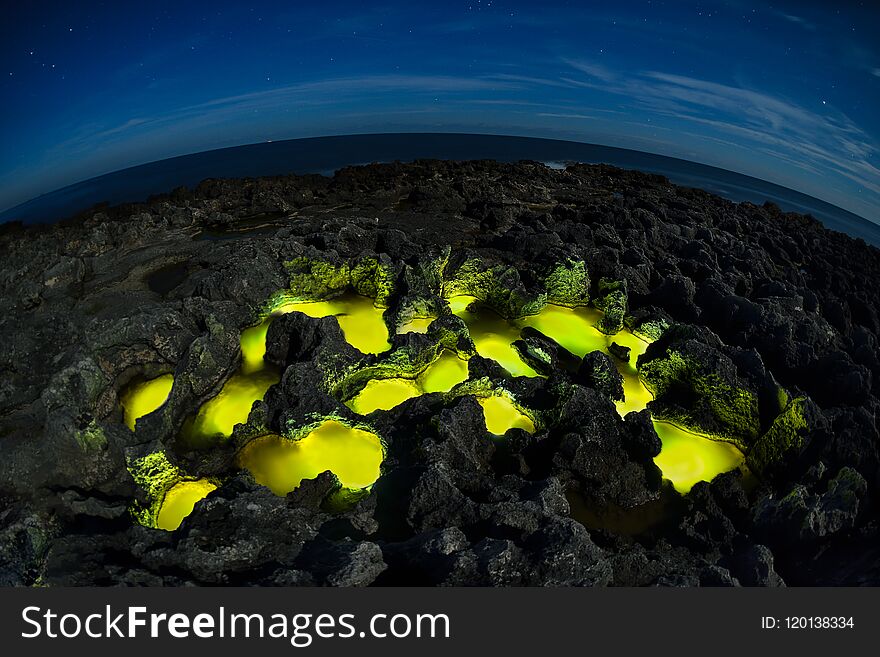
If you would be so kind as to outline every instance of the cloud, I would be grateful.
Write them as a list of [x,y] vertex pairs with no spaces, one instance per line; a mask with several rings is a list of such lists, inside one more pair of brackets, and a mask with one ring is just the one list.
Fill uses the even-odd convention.
[[[628,76],[605,75],[600,81],[563,77],[559,79],[572,86],[625,97],[628,103],[677,122],[701,126],[705,138],[738,143],[826,181],[830,174],[836,174],[858,187],[880,197],[880,170],[874,165],[880,152],[876,141],[843,113],[831,107],[809,108],[779,96],[756,90],[660,71],[642,71]],[[565,63],[578,71],[589,73],[592,67],[576,60],[563,59]]]
[[784,19],[801,27],[809,31],[815,31],[816,27],[814,24],[799,16],[783,13],[785,12],[778,12],[778,15]]
[[563,58],[563,62],[576,69],[594,78],[608,82],[612,81],[616,79],[616,75],[604,65],[597,63],[579,60],[575,60]]
[[876,67],[871,70],[871,72],[872,74],[877,77],[880,77],[880,67]]

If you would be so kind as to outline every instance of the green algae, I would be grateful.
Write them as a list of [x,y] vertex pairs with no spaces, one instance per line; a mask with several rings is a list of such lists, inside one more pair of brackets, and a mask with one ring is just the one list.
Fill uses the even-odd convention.
[[782,412],[775,419],[769,428],[750,448],[748,458],[749,465],[756,473],[761,474],[774,464],[780,461],[788,452],[800,450],[805,444],[805,435],[809,425],[805,416],[805,410],[806,398],[800,397],[789,401]]
[[102,427],[101,428],[93,418],[86,427],[75,432],[74,437],[81,449],[85,452],[100,451],[106,448],[108,444],[108,439]]
[[586,306],[590,300],[590,279],[584,262],[570,259],[555,266],[545,278],[544,282],[547,302],[563,306]]
[[176,465],[171,463],[164,452],[156,452],[129,462],[128,469],[135,482],[144,492],[147,500],[145,504],[134,502],[130,509],[133,516],[139,524],[147,527],[172,531],[178,527],[183,519],[191,512],[195,503],[217,487],[216,482],[206,479],[196,479],[184,476]]
[[395,272],[387,260],[374,257],[367,257],[335,264],[316,258],[302,256],[283,263],[289,275],[289,288],[286,293],[295,298],[308,299],[325,299],[350,289],[361,295],[375,299],[377,304],[386,306],[394,291]]
[[[674,387],[687,389],[697,404],[701,404],[709,411],[717,426],[713,428],[700,427],[721,439],[735,441],[741,446],[753,443],[760,431],[760,423],[757,397],[750,391],[727,384],[715,373],[702,373],[700,363],[686,357],[676,350],[670,350],[662,357],[653,359],[639,367],[639,372],[658,400]],[[699,422],[686,410],[664,409],[664,416],[689,426],[699,426]]]
[[598,295],[594,300],[595,306],[604,312],[596,327],[602,332],[610,335],[617,334],[623,328],[627,310],[627,288],[625,280],[618,281],[601,278],[598,285]]

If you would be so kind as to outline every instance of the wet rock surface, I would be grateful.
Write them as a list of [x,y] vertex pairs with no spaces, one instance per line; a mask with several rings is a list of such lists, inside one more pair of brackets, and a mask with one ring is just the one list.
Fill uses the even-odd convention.
[[[698,190],[676,187],[660,176],[580,164],[556,171],[536,163],[424,162],[345,168],[335,175],[204,181],[199,187],[41,227],[2,227],[0,277],[0,585],[596,585],[747,586],[879,584],[878,524],[880,372],[880,250],[769,205],[735,204]],[[510,377],[496,362],[477,356],[462,321],[448,312],[443,298],[470,293],[511,319],[538,310],[544,303],[591,304],[604,311],[600,329],[611,336],[626,325],[656,340],[634,364],[655,394],[650,413],[742,447],[753,475],[728,472],[679,496],[652,461],[661,447],[647,411],[621,418],[614,407],[623,387],[610,357],[594,351],[582,361],[532,329],[514,347],[544,377]],[[393,348],[386,354],[363,355],[347,343],[335,319],[291,314],[276,318],[268,332],[266,360],[282,374],[229,439],[210,450],[193,449],[180,440],[183,424],[240,367],[239,334],[265,317],[267,299],[287,288],[320,299],[350,289],[382,300]],[[288,432],[328,416],[373,430],[385,443],[382,474],[368,493],[340,501],[338,480],[327,472],[279,498],[236,467],[236,451],[255,436]],[[363,381],[359,373],[423,366],[444,347],[469,355],[469,381],[449,393],[426,394],[362,418],[342,403]],[[141,526],[130,512],[148,496],[129,469],[133,462],[160,451],[180,470],[218,483],[173,532]],[[538,429],[491,437],[469,386],[503,387],[533,414]],[[118,396],[135,377],[175,374],[168,402],[127,429]],[[440,316],[424,334],[395,335],[397,323],[428,313]],[[629,349],[615,345],[613,358],[628,361]],[[611,508],[617,521],[597,522]]]

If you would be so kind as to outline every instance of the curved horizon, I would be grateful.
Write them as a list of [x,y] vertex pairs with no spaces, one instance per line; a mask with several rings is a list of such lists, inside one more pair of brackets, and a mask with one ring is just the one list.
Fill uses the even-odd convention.
[[74,183],[145,163],[237,145],[328,135],[416,132],[471,132],[569,140],[659,154],[733,171],[807,194],[875,222],[880,218],[880,114],[880,48],[867,26],[878,21],[878,7],[857,7],[844,11],[782,0],[771,8],[755,3],[709,2],[697,5],[585,7],[550,2],[540,8],[514,1],[428,7],[396,3],[382,11],[353,3],[327,8],[268,3],[257,10],[226,2],[107,7],[92,1],[50,11],[40,1],[12,7],[1,49],[8,70],[0,78],[0,88],[8,102],[0,107],[0,206],[9,208]]
[[[677,185],[690,186],[680,170],[672,170],[662,164],[671,162],[739,177],[814,200],[873,225],[880,225],[874,221],[802,192],[740,172],[695,161],[651,152],[592,143],[521,135],[503,135],[486,133],[434,132],[396,132],[314,136],[237,145],[178,155],[138,164],[77,181],[0,211],[0,222],[20,220],[27,223],[34,218],[16,216],[16,212],[90,184],[147,169],[161,169],[161,175],[168,180],[167,184],[145,182],[135,190],[120,193],[118,189],[97,187],[92,194],[107,190],[108,198],[91,195],[81,201],[76,210],[64,211],[52,220],[64,219],[95,206],[105,204],[114,205],[143,202],[151,196],[170,192],[177,187],[194,187],[204,180],[215,178],[233,178],[315,173],[326,175],[346,166],[420,159],[457,160],[498,159],[509,161],[524,159],[609,165],[664,175]],[[405,146],[414,150],[415,156],[395,150],[380,150],[386,157],[368,160],[362,159],[378,152],[374,150],[358,151],[356,156],[347,151],[317,160],[315,153],[306,153],[304,159],[284,170],[270,167],[289,165],[257,164],[239,157],[225,163],[196,166],[196,174],[190,169],[177,170],[163,168],[174,161],[184,162],[224,152],[230,154],[256,148],[273,149],[308,142],[322,142],[336,140],[347,145],[356,140],[370,140],[372,146],[387,149],[389,145],[375,141],[402,137],[422,140]],[[779,204],[779,198],[768,195],[765,199],[740,198],[720,192],[709,185],[706,190],[733,200],[771,201]],[[425,146],[424,139],[444,137],[444,144],[428,146],[444,149],[443,153],[418,150]],[[465,144],[450,144],[445,140],[451,137],[465,139]],[[528,151],[541,145],[563,150]],[[649,160],[632,163],[626,154]],[[513,142],[518,142],[521,149],[511,150]],[[123,181],[129,186],[142,178]],[[210,172],[219,166],[219,173]],[[758,192],[757,188],[751,187],[749,191]]]
[[[182,153],[144,162],[140,162],[115,170],[107,171],[81,179],[31,198],[11,206],[4,207],[0,206],[0,221],[15,220],[9,216],[17,209],[25,207],[34,202],[91,182],[137,169],[197,156],[270,144],[280,144],[321,140],[367,137],[424,136],[446,135],[460,137],[485,137],[530,140],[636,153],[722,171],[758,181],[810,197],[854,215],[870,223],[880,225],[880,218],[876,221],[804,192],[757,177],[747,173],[713,165],[695,160],[671,156],[651,151],[626,148],[590,142],[541,137],[529,135],[444,131],[405,131],[401,132],[373,132],[321,135],[229,145],[205,150]],[[377,160],[368,162],[344,164],[340,166],[350,166],[361,164],[384,163],[392,160]],[[276,175],[288,175],[289,171],[278,171],[274,173],[263,173],[253,177],[260,177]],[[170,192],[174,188],[154,190],[150,195]],[[231,176],[215,175],[206,175],[202,180],[213,178],[226,178]],[[420,159],[451,159],[449,158],[428,156]],[[124,202],[138,202],[143,199],[132,199]],[[595,162],[617,166],[611,162]],[[107,201],[100,200],[99,204]],[[582,162],[589,164],[594,162]]]

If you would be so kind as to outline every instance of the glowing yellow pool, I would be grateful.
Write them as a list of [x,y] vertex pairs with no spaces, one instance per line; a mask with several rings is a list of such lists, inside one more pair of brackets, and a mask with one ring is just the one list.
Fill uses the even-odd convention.
[[246,422],[254,402],[262,399],[269,387],[281,380],[277,370],[267,368],[249,374],[237,373],[230,378],[216,396],[203,404],[193,421],[190,431],[190,437],[197,443],[213,437],[231,437],[234,426]]
[[744,460],[744,456],[741,451],[731,444],[706,438],[697,434],[689,432],[669,423],[655,420],[654,427],[663,444],[661,452],[654,460],[665,478],[670,480],[677,491],[685,495],[698,481],[710,481],[719,474],[733,470],[741,466]]
[[359,489],[371,486],[379,476],[384,453],[379,437],[367,431],[346,426],[335,420],[328,420],[300,440],[292,441],[277,435],[268,435],[251,441],[239,452],[238,459],[239,466],[250,471],[258,483],[266,486],[276,494],[282,496],[298,487],[304,479],[312,479],[328,469],[335,474],[344,488]]
[[241,334],[240,342],[242,357],[241,373],[251,373],[262,369],[267,365],[264,359],[266,352],[266,340],[268,330],[273,318],[270,316],[265,319],[258,325],[245,329]]
[[527,326],[534,328],[561,346],[580,358],[593,351],[601,351],[610,355],[609,349],[612,343],[631,348],[629,362],[623,362],[612,355],[612,359],[623,378],[625,401],[614,403],[621,416],[631,411],[643,410],[653,397],[643,384],[635,367],[636,359],[647,350],[648,343],[626,330],[611,336],[602,333],[595,327],[602,315],[601,311],[586,306],[571,308],[548,304],[539,313],[514,320],[506,320],[487,308],[482,308],[469,312],[468,307],[479,299],[468,295],[457,295],[447,300],[453,313],[462,318],[468,326],[469,332],[479,354],[496,361],[515,376],[539,376],[520,356],[511,344],[521,337],[521,330]]
[[211,481],[203,480],[183,481],[176,484],[166,493],[157,518],[157,528],[168,531],[172,531],[178,528],[184,518],[192,512],[195,504],[217,488]]
[[129,386],[123,394],[120,401],[123,410],[124,422],[131,430],[135,430],[136,420],[154,411],[164,404],[170,393],[174,379],[173,374],[165,374],[149,380],[136,382]]
[[397,330],[397,334],[403,334],[411,332],[420,333],[427,333],[429,325],[437,318],[433,317],[415,317],[410,320],[401,324]]
[[607,349],[608,344],[607,336],[596,329],[595,325],[603,315],[600,311],[587,307],[570,308],[547,304],[538,314],[524,317],[515,323],[521,327],[529,326],[538,330],[561,346],[580,358],[593,351],[603,351]]
[[420,396],[423,392],[415,380],[402,378],[391,378],[387,379],[371,379],[364,388],[353,398],[346,405],[358,414],[365,415],[376,410],[388,410],[395,407],[408,399]]
[[490,397],[478,398],[478,402],[482,406],[487,429],[491,434],[502,435],[512,428],[519,428],[533,434],[536,429],[532,420],[515,406],[507,396],[501,395],[496,395]]
[[375,354],[384,352],[391,348],[387,327],[383,319],[384,309],[375,306],[373,300],[364,296],[350,293],[334,299],[323,301],[300,301],[284,303],[273,310],[274,314],[282,314],[292,312],[301,312],[311,317],[317,318],[335,316],[347,341],[362,353]]
[[455,385],[467,379],[468,375],[467,361],[460,358],[452,351],[446,350],[414,379],[402,378],[373,379],[353,398],[346,403],[349,408],[362,416],[377,410],[388,410],[408,399],[427,393],[450,391]]
[[476,297],[465,295],[458,295],[447,300],[453,313],[460,317],[466,324],[477,351],[481,356],[496,361],[513,376],[522,376],[535,377],[539,374],[521,359],[518,352],[513,348],[512,343],[520,338],[521,327],[515,322],[510,322],[488,308],[482,308],[478,311],[470,312],[466,309],[472,302],[477,301]]

